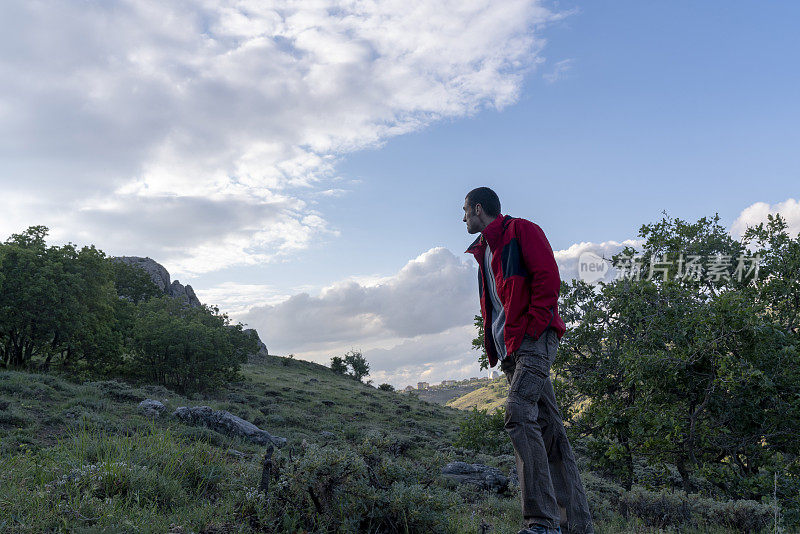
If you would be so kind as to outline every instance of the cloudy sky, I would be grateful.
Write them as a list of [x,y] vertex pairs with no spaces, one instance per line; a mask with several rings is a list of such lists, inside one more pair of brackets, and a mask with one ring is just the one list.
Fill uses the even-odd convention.
[[796,2],[599,2],[514,0],[405,1],[125,0],[4,0],[0,10],[0,238],[37,223],[49,226],[52,242],[94,243],[108,254],[150,256],[166,266],[174,278],[193,285],[204,302],[214,304],[258,330],[272,352],[325,362],[351,348],[361,349],[373,367],[372,379],[396,385],[478,375],[471,317],[478,311],[475,266],[463,251],[471,241],[461,221],[464,193],[486,184],[499,192],[505,213],[532,219],[546,231],[565,280],[576,276],[576,257],[585,250],[613,252],[635,237],[640,224],[659,220],[662,211],[689,220],[718,213],[734,235],[773,212],[785,214],[794,233],[800,231],[800,103],[798,99],[800,43],[795,25],[800,9]]

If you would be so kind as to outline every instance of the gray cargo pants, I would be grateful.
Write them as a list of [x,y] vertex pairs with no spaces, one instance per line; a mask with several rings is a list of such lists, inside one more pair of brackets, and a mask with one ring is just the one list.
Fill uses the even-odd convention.
[[523,516],[527,526],[540,525],[552,528],[559,527],[561,515],[559,505],[566,509],[567,524],[564,530],[572,534],[593,533],[593,527],[586,497],[571,447],[567,438],[560,412],[557,406],[549,374],[559,343],[557,332],[552,328],[547,328],[537,341],[526,334],[519,349],[502,360],[501,365],[510,385],[506,409],[505,426],[514,447],[521,494]]

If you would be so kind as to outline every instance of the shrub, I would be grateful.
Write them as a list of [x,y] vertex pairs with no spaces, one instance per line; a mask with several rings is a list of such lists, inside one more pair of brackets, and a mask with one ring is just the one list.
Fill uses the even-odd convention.
[[384,391],[395,391],[395,389],[393,385],[387,383],[383,383],[378,386],[378,389]]
[[490,414],[486,409],[480,410],[474,407],[459,425],[458,436],[454,445],[492,454],[502,453],[508,444],[508,439],[504,428],[505,410],[502,406]]
[[256,342],[254,337],[243,332],[241,325],[230,325],[227,316],[219,314],[215,308],[189,306],[181,300],[164,297],[150,300],[137,304],[137,312],[133,325],[131,345],[134,352],[134,363],[144,377],[184,393],[196,392],[216,388],[235,377],[241,363],[246,362],[247,354],[256,351]]
[[[441,488],[422,484],[410,464],[402,464],[380,454],[389,450],[394,439],[374,434],[367,437],[357,451],[348,447],[341,449],[326,446],[304,445],[300,454],[291,460],[282,456],[276,459],[276,468],[279,473],[277,481],[270,487],[270,495],[266,498],[259,497],[252,491],[243,498],[242,513],[249,517],[252,527],[267,531],[362,532],[448,532],[449,511],[456,505],[455,495]],[[386,462],[386,469],[369,466],[377,462]]]
[[749,500],[739,500],[719,501],[680,491],[672,493],[663,490],[659,492],[646,491],[640,488],[636,488],[622,494],[620,501],[621,511],[630,513],[642,519],[651,526],[662,528],[672,526],[718,525],[746,532],[757,532],[767,527],[772,521],[774,511],[770,506]]

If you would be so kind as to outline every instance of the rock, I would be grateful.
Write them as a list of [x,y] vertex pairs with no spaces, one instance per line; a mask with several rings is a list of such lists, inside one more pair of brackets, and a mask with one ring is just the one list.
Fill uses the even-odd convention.
[[148,257],[121,256],[113,258],[116,261],[120,261],[129,265],[141,268],[147,272],[156,286],[165,294],[169,294],[170,278],[168,271],[160,264]]
[[240,418],[226,411],[214,410],[206,405],[197,407],[180,407],[176,409],[173,415],[187,424],[196,425],[204,425],[214,430],[227,435],[243,437],[255,443],[262,445],[267,445],[271,443],[278,447],[283,447],[287,442],[286,438],[273,436],[250,422]]
[[261,340],[256,330],[254,329],[244,329],[243,332],[255,336],[257,340],[258,345],[258,349],[255,355],[258,356],[268,356],[269,354],[267,347]]
[[147,399],[139,403],[138,408],[141,413],[146,416],[153,417],[158,417],[166,408],[164,404],[156,400],[151,399]]
[[190,285],[183,286],[177,279],[170,284],[168,294],[173,298],[183,300],[193,307],[202,307],[202,305],[195,293],[193,289]]
[[509,481],[508,477],[504,476],[499,469],[479,464],[469,464],[465,462],[451,462],[444,467],[441,472],[443,476],[460,484],[472,484],[480,488],[501,493],[505,492],[508,487]]

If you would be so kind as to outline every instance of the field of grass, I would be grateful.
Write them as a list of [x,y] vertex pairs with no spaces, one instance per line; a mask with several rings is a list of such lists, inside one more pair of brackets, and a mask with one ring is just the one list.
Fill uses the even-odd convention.
[[[313,363],[272,356],[243,367],[242,379],[213,394],[185,398],[161,387],[132,385],[115,381],[78,383],[53,375],[0,370],[0,532],[151,532],[156,533],[288,532],[409,532],[478,533],[487,524],[492,534],[517,533],[521,519],[516,492],[501,496],[448,484],[438,473],[446,463],[457,460],[492,465],[507,472],[513,464],[512,455],[486,455],[452,446],[466,414],[453,408],[426,403],[411,396],[377,390]],[[272,483],[266,496],[257,491],[265,448],[203,427],[187,426],[170,415],[176,407],[198,405],[227,410],[289,441],[273,455]],[[659,532],[638,518],[623,519],[612,510],[618,486],[586,472],[586,487],[597,517],[596,532]],[[147,397],[165,403],[166,412],[155,420],[141,415],[136,406]],[[722,528],[701,527],[683,532],[727,532]]]

